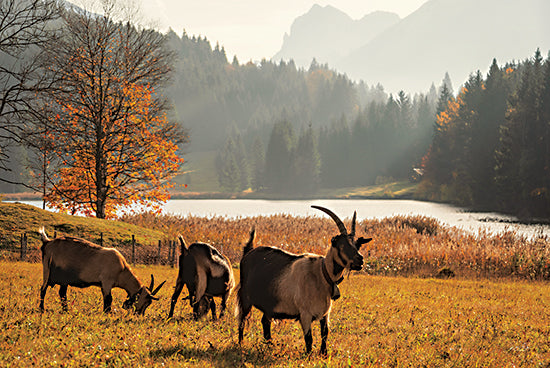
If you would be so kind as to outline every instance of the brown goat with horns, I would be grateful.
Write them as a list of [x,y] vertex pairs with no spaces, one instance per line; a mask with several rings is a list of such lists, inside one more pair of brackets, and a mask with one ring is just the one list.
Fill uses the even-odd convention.
[[253,305],[264,313],[261,320],[264,338],[269,341],[271,337],[271,319],[295,319],[300,321],[304,336],[307,354],[312,350],[312,338],[311,323],[316,320],[320,320],[322,342],[320,352],[323,356],[327,354],[327,344],[329,317],[332,301],[337,299],[340,295],[337,285],[341,280],[345,269],[362,270],[363,258],[359,251],[360,247],[373,239],[355,238],[356,212],[353,216],[351,232],[348,234],[344,224],[331,210],[317,206],[311,206],[326,213],[333,219],[341,232],[331,239],[331,245],[325,256],[306,254],[296,255],[274,247],[263,247],[253,248],[255,230],[251,231],[250,238],[244,249],[240,265],[241,275],[238,291],[237,309],[238,315],[239,343],[242,343],[245,321]]
[[63,310],[67,311],[67,290],[68,286],[83,288],[91,286],[98,286],[102,289],[104,305],[103,310],[108,313],[111,309],[112,300],[111,289],[115,287],[124,289],[128,294],[128,298],[123,304],[123,308],[128,309],[135,305],[135,312],[142,315],[153,300],[159,300],[154,296],[166,282],[161,283],[154,291],[154,279],[152,274],[150,288],[143,286],[134,274],[120,252],[113,248],[104,248],[82,239],[67,236],[49,240],[43,227],[38,230],[44,243],[41,247],[43,268],[43,281],[40,297],[40,310],[44,311],[44,300],[48,286],[60,285],[59,293]]

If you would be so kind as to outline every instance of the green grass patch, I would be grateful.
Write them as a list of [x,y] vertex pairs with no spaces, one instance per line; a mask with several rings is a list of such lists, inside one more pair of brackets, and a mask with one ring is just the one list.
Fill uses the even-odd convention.
[[384,199],[396,199],[413,198],[416,188],[418,184],[407,181],[400,181],[396,182],[392,182],[383,184],[360,187],[355,187],[331,189],[321,189],[318,194],[321,198],[361,198]]
[[[341,284],[342,297],[333,304],[328,342],[329,357],[319,357],[320,340],[319,323],[313,323],[313,354],[306,356],[301,328],[296,321],[281,321],[272,325],[273,344],[263,343],[260,315],[255,309],[246,327],[243,346],[237,344],[237,321],[231,313],[214,323],[210,318],[193,321],[189,303],[179,300],[173,319],[167,320],[170,298],[178,269],[161,266],[136,266],[135,271],[141,280],[147,280],[151,272],[158,281],[168,279],[167,284],[159,293],[161,300],[153,304],[142,317],[131,315],[121,308],[126,292],[114,288],[112,314],[103,314],[100,288],[94,287],[84,289],[68,288],[69,312],[62,313],[56,287],[47,291],[44,314],[38,312],[41,264],[0,261],[0,366],[8,367],[53,366],[76,367],[88,366],[109,367],[169,367],[192,366],[219,367],[349,367],[547,367],[550,361],[550,284],[537,282],[521,282],[420,279],[353,274]],[[233,296],[229,301],[229,310],[233,310],[236,301]]]
[[48,235],[53,238],[54,232],[58,235],[69,235],[83,238],[98,243],[103,233],[103,245],[108,246],[118,246],[130,243],[134,234],[137,244],[154,244],[166,237],[162,231],[148,229],[135,225],[117,221],[83,217],[45,211],[34,206],[20,203],[12,203],[0,202],[0,249],[12,248],[20,246],[20,238],[22,233],[27,233],[29,247],[39,249],[40,237],[37,231],[40,227],[44,226]]
[[216,151],[208,151],[204,152],[190,152],[184,155],[185,162],[183,168],[183,172],[177,176],[172,181],[176,184],[172,191],[180,195],[188,195],[191,193],[211,193],[220,192],[221,189],[219,185],[216,173],[215,162]]

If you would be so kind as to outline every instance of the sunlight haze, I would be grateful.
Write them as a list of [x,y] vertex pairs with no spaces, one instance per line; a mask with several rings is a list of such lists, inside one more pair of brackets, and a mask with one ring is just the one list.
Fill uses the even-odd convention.
[[251,60],[258,61],[264,58],[269,59],[278,52],[282,44],[284,34],[289,32],[292,22],[298,17],[309,11],[314,4],[318,4],[322,6],[330,5],[344,12],[354,19],[359,19],[372,12],[379,10],[393,12],[403,18],[418,9],[426,0],[350,0],[328,1],[293,0],[264,1],[244,0],[231,1],[219,0],[191,1],[171,0],[142,0],[142,8],[144,16],[158,25],[161,30],[171,28],[180,36],[185,28],[188,35],[206,36],[213,46],[217,43],[225,47],[229,61],[236,55],[241,63]]

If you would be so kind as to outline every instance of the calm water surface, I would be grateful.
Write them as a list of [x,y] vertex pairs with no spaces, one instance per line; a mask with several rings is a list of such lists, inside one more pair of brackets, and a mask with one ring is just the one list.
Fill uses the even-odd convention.
[[[356,210],[358,219],[379,219],[396,215],[421,215],[435,218],[444,224],[476,232],[480,230],[496,233],[506,230],[514,230],[530,236],[535,235],[545,235],[550,236],[550,225],[523,225],[511,223],[516,218],[496,213],[484,212],[469,212],[459,207],[443,204],[410,200],[267,200],[226,199],[188,199],[184,200],[169,200],[164,207],[164,212],[185,216],[197,216],[210,218],[216,216],[231,218],[251,217],[261,215],[266,216],[278,214],[288,214],[296,216],[327,216],[318,210],[311,208],[311,205],[317,205],[329,208],[342,218],[351,217]],[[37,201],[27,201],[26,203],[41,207],[43,202]]]

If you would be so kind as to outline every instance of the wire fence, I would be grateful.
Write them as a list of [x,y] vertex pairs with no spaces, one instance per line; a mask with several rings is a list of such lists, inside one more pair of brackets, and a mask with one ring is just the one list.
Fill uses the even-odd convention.
[[[123,245],[115,247],[124,257],[128,263],[133,265],[138,264],[144,264],[148,265],[155,264],[162,265],[177,266],[177,241],[173,240],[159,240],[157,244],[142,244],[137,242],[133,234],[129,242],[123,242]],[[0,250],[0,259],[14,261],[40,262],[42,255],[40,249],[42,242],[30,242],[27,233],[20,234],[20,245],[3,247]],[[103,246],[103,232],[99,237],[98,245]],[[54,233],[54,239],[58,236]]]

